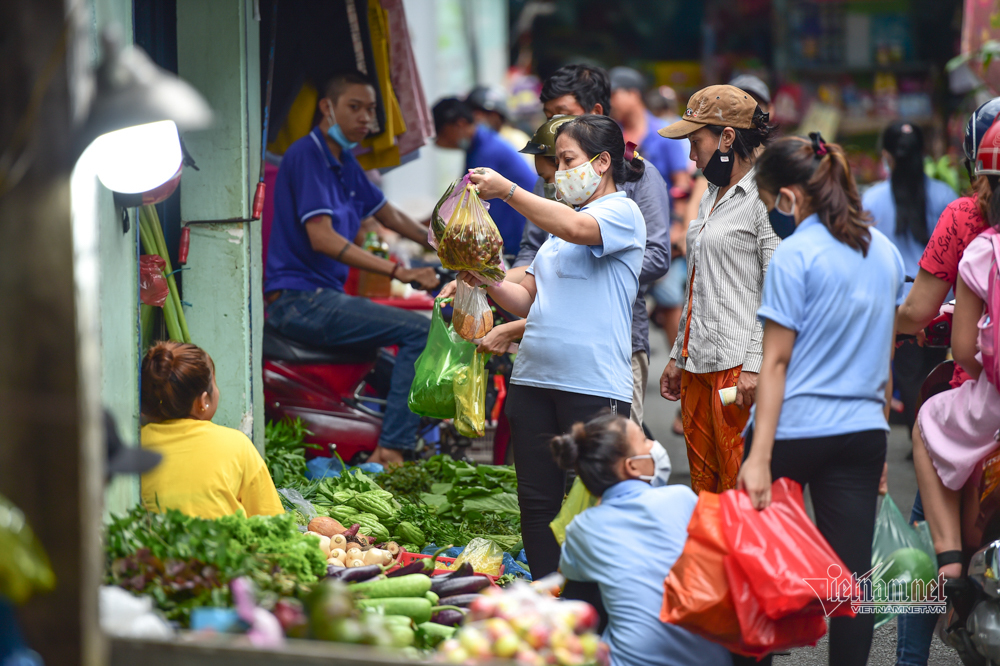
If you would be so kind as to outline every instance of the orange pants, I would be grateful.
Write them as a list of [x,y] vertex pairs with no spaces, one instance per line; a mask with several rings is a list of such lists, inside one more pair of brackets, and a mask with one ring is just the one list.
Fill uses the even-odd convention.
[[719,493],[734,488],[742,460],[744,443],[742,432],[750,415],[750,407],[723,406],[718,393],[720,389],[736,386],[741,370],[740,366],[728,370],[705,373],[682,372],[681,385],[681,402],[684,431],[691,474],[692,489],[697,493],[704,491]]

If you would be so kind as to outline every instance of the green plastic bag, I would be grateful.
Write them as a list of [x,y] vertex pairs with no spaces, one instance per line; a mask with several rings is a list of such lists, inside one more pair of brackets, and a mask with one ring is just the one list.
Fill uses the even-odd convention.
[[[881,581],[884,598],[875,598],[874,601],[920,601],[909,597],[913,590],[912,583],[916,580],[923,580],[925,585],[937,577],[936,555],[929,530],[925,522],[917,523],[915,528],[906,521],[888,493],[883,498],[875,526],[872,549],[872,565],[873,597],[880,597],[876,585]],[[875,627],[887,623],[895,614],[877,613]],[[904,598],[898,598],[902,592]]]
[[474,352],[474,356],[468,365],[464,366],[454,373],[453,383],[454,391],[455,411],[454,424],[459,434],[469,438],[483,437],[485,433],[485,399],[487,376],[485,364],[488,353]]
[[0,597],[5,597],[18,604],[24,604],[34,593],[50,591],[55,587],[55,577],[46,554],[41,544],[34,535],[22,511],[5,497],[0,494]]
[[439,419],[456,418],[456,404],[454,392],[454,378],[456,372],[470,363],[475,352],[475,345],[463,339],[456,333],[451,325],[446,324],[441,314],[441,305],[451,299],[435,300],[427,343],[425,348],[415,363],[415,375],[408,398],[408,405],[411,411],[419,415]]
[[558,543],[562,545],[565,540],[566,529],[575,517],[583,511],[597,505],[601,499],[591,494],[584,485],[578,476],[574,481],[568,494],[556,518],[549,524]]

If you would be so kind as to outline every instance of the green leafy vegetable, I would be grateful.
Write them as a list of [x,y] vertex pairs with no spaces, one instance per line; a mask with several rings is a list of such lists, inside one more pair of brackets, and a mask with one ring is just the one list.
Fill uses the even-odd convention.
[[265,427],[265,461],[276,488],[286,487],[299,489],[310,484],[305,475],[306,469],[305,448],[320,448],[316,445],[304,443],[305,435],[313,434],[306,429],[301,420],[287,418],[277,422],[268,422]]

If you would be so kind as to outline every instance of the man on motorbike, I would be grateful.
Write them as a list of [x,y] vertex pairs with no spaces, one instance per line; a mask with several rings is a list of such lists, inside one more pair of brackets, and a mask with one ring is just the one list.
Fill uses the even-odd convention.
[[367,134],[376,109],[375,87],[358,73],[338,75],[326,85],[317,106],[322,120],[309,134],[292,144],[283,157],[275,185],[274,214],[264,285],[268,321],[284,336],[316,346],[399,346],[379,443],[369,461],[384,463],[402,462],[404,452],[414,450],[420,418],[408,409],[407,398],[414,375],[414,363],[425,345],[430,322],[420,314],[376,304],[367,299],[345,295],[344,286],[350,267],[371,271],[432,290],[440,281],[432,268],[409,269],[365,251],[353,243],[363,219],[371,217],[405,237],[427,246],[427,228],[391,204],[367,178],[351,151]]

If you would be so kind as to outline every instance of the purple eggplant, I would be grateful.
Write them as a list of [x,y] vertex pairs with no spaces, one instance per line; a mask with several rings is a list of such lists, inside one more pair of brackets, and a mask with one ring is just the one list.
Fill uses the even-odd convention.
[[432,616],[430,621],[434,623],[446,626],[456,626],[464,620],[466,614],[465,610],[445,609],[435,612]]
[[368,580],[377,576],[383,573],[383,568],[379,565],[368,565],[368,566],[348,568],[337,570],[327,577],[345,582],[360,582]]
[[387,574],[387,577],[392,578],[412,574],[426,573],[425,570],[425,560],[420,559]]
[[459,578],[451,577],[441,580],[439,576],[432,578],[432,584],[431,591],[443,598],[457,595],[470,594],[478,592],[491,585],[490,579],[484,575],[472,575]]
[[468,594],[463,594],[450,596],[439,600],[439,604],[443,606],[447,605],[460,607],[461,608],[467,608],[476,600],[482,596],[480,593],[470,593]]
[[347,568],[338,565],[328,564],[327,571],[327,577],[331,576],[337,572],[345,570]]

